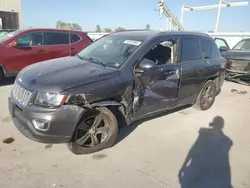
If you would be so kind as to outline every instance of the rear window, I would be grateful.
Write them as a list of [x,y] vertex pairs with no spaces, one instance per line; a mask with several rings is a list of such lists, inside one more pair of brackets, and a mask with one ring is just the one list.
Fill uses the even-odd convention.
[[76,34],[72,34],[71,33],[70,38],[71,43],[75,43],[79,41],[80,39],[81,41],[81,37],[78,35]]
[[201,54],[201,50],[200,45],[198,39],[194,38],[184,38],[182,39],[181,58],[181,62],[184,62],[197,60],[202,58]]
[[217,45],[213,40],[211,44],[212,45],[211,58],[214,58],[221,57],[221,54]]
[[211,56],[212,43],[212,39],[203,38],[201,39],[200,40],[203,52],[205,58],[210,58]]
[[57,32],[44,32],[44,45],[64,45],[69,44],[69,33]]

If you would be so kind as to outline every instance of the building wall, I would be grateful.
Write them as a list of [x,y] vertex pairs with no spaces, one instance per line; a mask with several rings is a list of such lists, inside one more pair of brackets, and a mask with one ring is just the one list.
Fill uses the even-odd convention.
[[21,15],[22,17],[21,6],[21,0],[0,0],[0,11],[9,12],[14,12],[18,13],[19,26],[23,25],[22,24],[22,22]]

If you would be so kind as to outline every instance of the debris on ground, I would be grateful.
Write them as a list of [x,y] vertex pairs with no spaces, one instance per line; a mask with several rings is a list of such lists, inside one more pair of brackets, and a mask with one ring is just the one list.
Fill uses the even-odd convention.
[[2,142],[6,144],[10,144],[10,143],[14,142],[15,139],[13,137],[9,137],[2,140]]
[[107,155],[103,154],[95,154],[91,157],[95,160],[100,160],[107,157]]
[[47,144],[46,146],[45,144],[45,149],[49,149],[52,148],[52,144]]
[[247,93],[247,91],[245,90],[243,90],[231,89],[231,92],[235,94],[241,94],[242,95]]

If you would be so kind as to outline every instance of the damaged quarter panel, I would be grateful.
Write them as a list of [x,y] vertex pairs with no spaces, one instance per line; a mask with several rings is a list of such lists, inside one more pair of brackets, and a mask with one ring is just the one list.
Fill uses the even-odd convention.
[[228,61],[226,67],[228,69],[235,71],[246,72],[250,72],[250,51],[243,51],[231,50],[229,51],[223,52],[222,54]]
[[250,40],[248,37],[247,39],[243,39],[240,41],[230,50],[222,52],[222,54],[228,61],[226,67],[228,71],[230,71],[242,73],[249,73],[250,71]]

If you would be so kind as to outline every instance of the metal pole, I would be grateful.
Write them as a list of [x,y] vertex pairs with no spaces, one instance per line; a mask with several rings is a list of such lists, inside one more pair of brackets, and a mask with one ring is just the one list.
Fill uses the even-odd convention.
[[183,22],[184,10],[184,5],[182,5],[181,12],[180,23],[182,26]]
[[220,0],[218,10],[216,22],[216,24],[214,32],[217,32],[218,28],[219,20],[220,18],[221,8],[223,0]]

